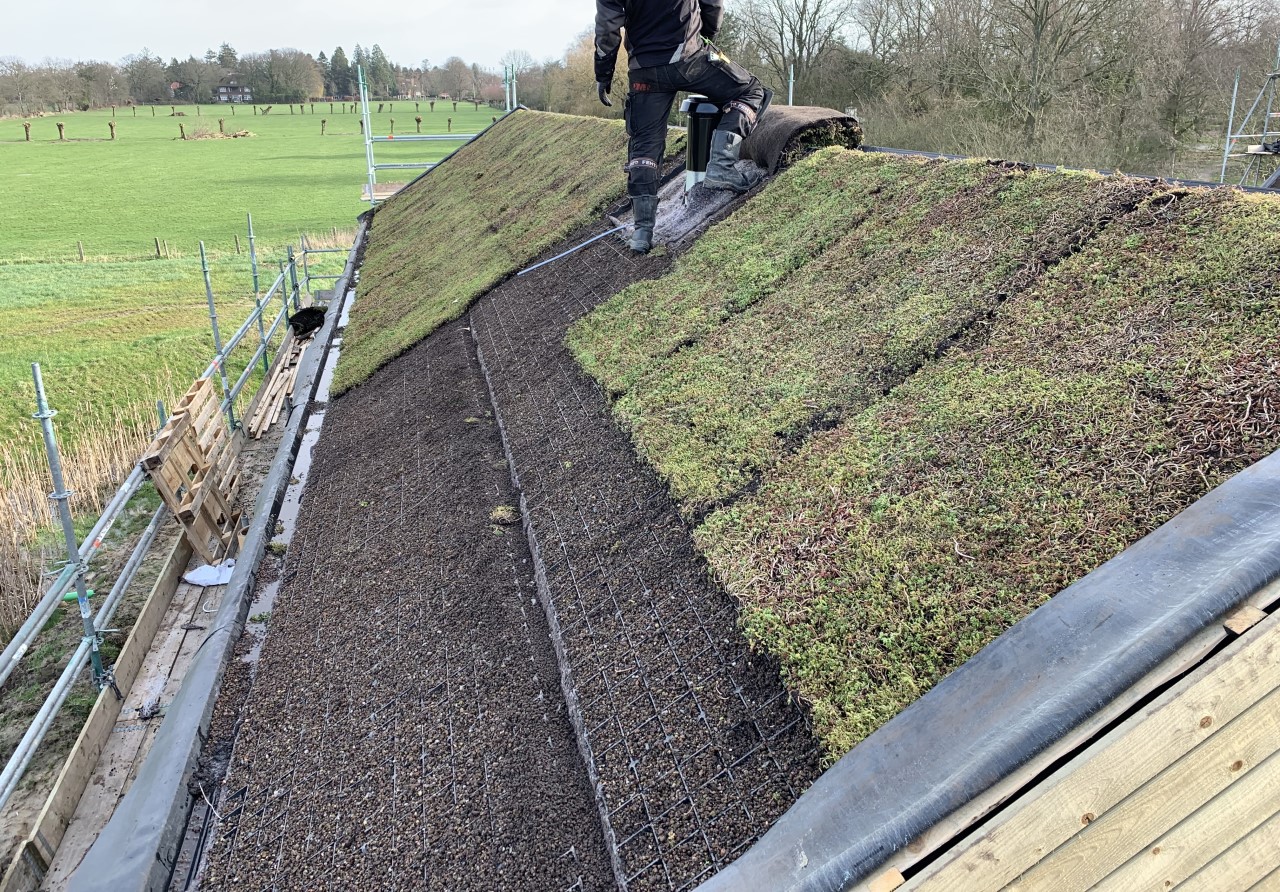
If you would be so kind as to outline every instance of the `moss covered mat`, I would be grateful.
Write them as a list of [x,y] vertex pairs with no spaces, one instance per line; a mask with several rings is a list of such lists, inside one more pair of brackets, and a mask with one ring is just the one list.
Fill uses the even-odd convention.
[[1280,201],[1228,191],[1188,190],[1126,178],[1028,170],[979,162],[923,161],[829,149],[801,162],[701,240],[665,279],[634,285],[576,324],[568,339],[581,364],[615,397],[614,413],[684,506],[712,568],[741,604],[751,643],[778,656],[788,683],[808,704],[830,759],[844,753],[1036,606],[1161,524],[1217,484],[1280,445],[1280,304]]
[[[402,191],[375,212],[361,273],[359,298],[353,307],[334,383],[335,393],[347,390],[444,323],[460,316],[477,297],[585,224],[597,221],[605,209],[623,196],[626,135],[622,122],[522,111],[508,115],[429,174]],[[671,152],[679,152],[681,140],[672,140]]]

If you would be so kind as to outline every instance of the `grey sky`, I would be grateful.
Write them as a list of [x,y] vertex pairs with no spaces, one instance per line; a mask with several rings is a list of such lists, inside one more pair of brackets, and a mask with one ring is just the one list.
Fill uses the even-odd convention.
[[417,65],[424,57],[437,65],[453,54],[487,68],[500,68],[500,57],[510,49],[526,49],[537,61],[561,57],[574,38],[593,23],[595,5],[589,0],[425,0],[407,3],[384,0],[167,0],[16,0],[4,3],[0,33],[0,56],[14,55],[34,63],[46,58],[99,59],[115,62],[145,46],[165,59],[198,55],[226,40],[241,53],[289,46],[314,54],[341,45],[349,56],[356,43],[369,47],[377,42],[395,63]]

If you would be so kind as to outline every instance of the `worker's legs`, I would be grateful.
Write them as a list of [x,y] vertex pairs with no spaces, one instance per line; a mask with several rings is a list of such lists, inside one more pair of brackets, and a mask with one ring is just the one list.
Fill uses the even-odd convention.
[[759,182],[760,175],[749,176],[737,170],[742,140],[751,133],[768,104],[771,94],[763,84],[743,67],[727,59],[715,47],[707,46],[686,60],[671,66],[673,84],[688,91],[702,94],[722,108],[722,118],[712,138],[711,151],[705,184],[710,188],[744,192]]
[[673,91],[659,90],[648,82],[633,78],[624,113],[630,139],[627,168],[628,180],[627,190],[633,204],[634,230],[630,246],[635,252],[646,253],[651,249],[658,202],[658,187],[661,161],[664,156],[669,114],[676,95]]

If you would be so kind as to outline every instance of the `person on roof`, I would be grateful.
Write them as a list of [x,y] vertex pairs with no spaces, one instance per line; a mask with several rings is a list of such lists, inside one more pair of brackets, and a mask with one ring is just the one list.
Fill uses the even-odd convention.
[[635,225],[629,248],[642,254],[650,251],[658,201],[659,165],[664,154],[668,119],[677,91],[700,93],[722,108],[723,116],[714,133],[705,184],[712,189],[746,192],[759,181],[760,175],[748,176],[737,169],[741,145],[769,104],[772,92],[743,67],[732,62],[711,43],[723,22],[723,0],[597,0],[595,73],[599,99],[605,106],[613,106],[610,95],[623,29],[629,58],[629,92],[623,110],[629,136],[628,193],[632,199]]

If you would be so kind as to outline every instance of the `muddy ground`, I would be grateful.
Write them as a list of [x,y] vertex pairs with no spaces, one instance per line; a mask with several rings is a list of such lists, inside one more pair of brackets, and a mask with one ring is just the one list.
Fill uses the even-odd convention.
[[562,344],[567,325],[625,285],[668,269],[672,251],[639,259],[610,237],[577,254],[497,288],[462,319],[438,331],[328,408],[296,531],[284,559],[282,585],[217,807],[221,813],[201,889],[690,889],[749,846],[818,774],[817,748],[768,662],[751,654],[737,629],[735,607],[711,580],[661,482],[637,460],[597,387],[582,375]]

